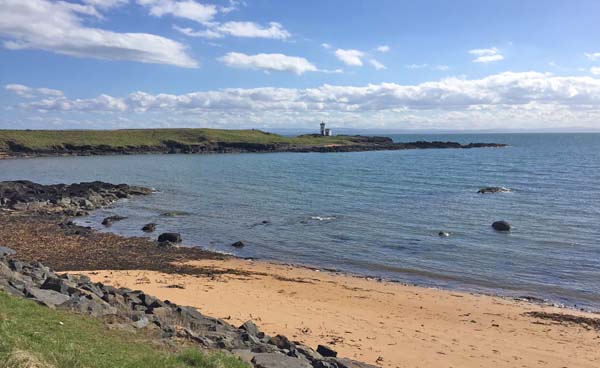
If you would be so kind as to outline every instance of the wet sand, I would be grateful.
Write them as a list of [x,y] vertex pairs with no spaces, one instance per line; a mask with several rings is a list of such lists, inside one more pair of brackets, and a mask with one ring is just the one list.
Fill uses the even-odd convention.
[[[160,298],[196,307],[205,314],[221,318],[235,325],[251,319],[268,334],[281,334],[314,347],[319,343],[326,342],[342,356],[389,367],[600,367],[600,332],[596,323],[583,323],[577,319],[581,317],[599,319],[600,315],[556,308],[496,297],[418,287],[265,262],[236,259],[211,259],[186,262],[182,269],[198,268],[204,272],[183,274],[141,270],[111,270],[83,272],[94,280],[114,285],[143,290]],[[574,322],[556,321],[538,318],[525,314],[532,311],[565,314],[576,317]]]

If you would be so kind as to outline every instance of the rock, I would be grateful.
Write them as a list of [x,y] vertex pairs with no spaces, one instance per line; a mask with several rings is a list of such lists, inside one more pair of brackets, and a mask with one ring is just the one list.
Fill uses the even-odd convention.
[[48,290],[53,290],[60,293],[69,295],[75,292],[77,289],[75,284],[64,279],[57,277],[48,277],[41,286],[41,289]]
[[499,231],[506,232],[511,230],[511,226],[508,222],[504,221],[497,221],[493,223],[492,226],[496,231]]
[[238,328],[241,329],[245,331],[251,335],[261,338],[264,337],[265,334],[259,330],[259,328],[251,321],[247,321]]
[[120,221],[128,218],[126,217],[121,216],[117,215],[113,215],[115,216],[110,216],[103,219],[102,224],[102,225],[107,226],[107,227],[112,225],[115,221]]
[[150,232],[154,232],[156,230],[157,224],[155,223],[148,223],[142,227],[142,231],[149,233]]
[[67,295],[63,294],[53,290],[44,290],[32,287],[27,287],[24,294],[29,298],[33,299],[39,303],[46,306],[50,307],[54,307],[63,303],[64,303],[71,298]]
[[510,192],[512,191],[508,188],[502,187],[486,187],[479,189],[477,193],[484,194],[489,194],[506,192]]
[[252,364],[257,368],[312,368],[312,365],[306,360],[287,356],[280,353],[256,353],[252,359]]
[[317,350],[317,352],[323,356],[324,357],[337,357],[337,352],[329,347],[324,345],[318,345]]
[[10,248],[2,246],[0,246],[0,257],[13,255],[16,254],[16,251]]
[[179,243],[182,242],[181,234],[177,233],[162,233],[158,238],[158,242],[162,243],[163,242]]
[[293,347],[293,345],[286,336],[280,335],[275,335],[277,336],[269,338],[269,343],[276,346],[281,349],[288,349],[288,350]]
[[166,211],[168,212],[161,213],[160,216],[167,217],[171,217],[184,216],[188,215],[188,213],[183,211]]
[[66,301],[57,306],[60,309],[71,310],[83,314],[90,315],[96,317],[100,317],[108,315],[113,315],[117,314],[117,309],[102,300],[97,296],[87,294],[89,295],[74,295]]
[[441,237],[449,237],[450,235],[450,233],[449,232],[441,231],[437,234]]
[[241,248],[245,246],[245,243],[242,241],[238,241],[234,243],[230,246],[237,248]]

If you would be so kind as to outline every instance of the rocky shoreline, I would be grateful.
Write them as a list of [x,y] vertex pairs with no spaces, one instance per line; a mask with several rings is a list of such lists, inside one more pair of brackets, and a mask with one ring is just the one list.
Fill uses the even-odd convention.
[[106,145],[83,145],[67,144],[55,146],[51,148],[41,149],[32,148],[13,141],[6,141],[7,148],[3,151],[0,150],[0,158],[64,156],[124,155],[137,154],[207,154],[230,153],[262,153],[295,152],[303,153],[314,152],[322,153],[343,152],[355,152],[393,150],[424,149],[460,149],[483,148],[502,148],[508,145],[497,143],[475,143],[463,144],[447,141],[421,141],[398,143],[387,137],[351,136],[353,144],[305,145],[274,143],[219,142],[204,142],[196,144],[187,144],[175,141],[163,141],[161,145],[149,146],[149,145],[114,147]]
[[63,271],[115,269],[150,269],[177,274],[192,274],[202,277],[212,277],[221,272],[243,275],[244,270],[219,270],[186,266],[183,262],[196,259],[222,259],[226,256],[195,248],[177,247],[162,247],[147,238],[126,238],[111,234],[104,234],[73,224],[67,217],[85,214],[91,210],[108,206],[121,198],[151,194],[151,189],[122,184],[116,185],[100,182],[72,184],[43,185],[25,181],[0,182],[0,231],[5,247],[0,247],[0,288],[12,295],[31,299],[48,307],[68,310],[101,318],[113,327],[158,330],[162,339],[195,343],[202,349],[228,351],[256,367],[346,368],[375,366],[337,357],[334,350],[322,344],[313,349],[298,342],[293,342],[281,335],[269,336],[259,330],[251,320],[236,328],[222,320],[206,316],[194,309],[156,298],[141,291],[115,287],[93,282],[86,276],[57,273]]

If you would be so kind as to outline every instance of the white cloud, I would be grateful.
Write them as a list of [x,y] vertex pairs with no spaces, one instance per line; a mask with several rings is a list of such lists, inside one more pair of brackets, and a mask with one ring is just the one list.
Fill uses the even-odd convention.
[[34,88],[19,84],[9,84],[5,86],[6,90],[15,94],[22,97],[31,98],[42,96],[52,96],[56,97],[63,96],[63,92],[59,90],[46,88]]
[[392,83],[371,84],[363,86],[335,86],[326,84],[319,87],[302,89],[265,87],[248,89],[232,88],[180,94],[155,94],[137,92],[121,97],[103,95],[92,99],[72,99],[61,96],[46,96],[34,101],[28,101],[16,106],[21,113],[66,114],[61,116],[74,117],[68,114],[110,113],[115,119],[97,118],[106,125],[122,116],[137,122],[140,127],[164,126],[163,121],[175,126],[260,127],[280,124],[291,126],[313,126],[315,121],[323,119],[345,126],[368,127],[389,127],[500,128],[571,126],[575,123],[582,126],[600,128],[600,79],[587,76],[561,77],[547,73],[529,72],[518,73],[505,72],[478,79],[449,78],[417,84],[403,85]]
[[594,75],[600,75],[600,67],[591,67],[590,70],[590,72]]
[[348,50],[341,49],[337,49],[335,52],[336,57],[341,61],[346,64],[352,66],[362,66],[363,64],[361,57],[364,57],[364,53],[362,51],[350,49]]
[[381,45],[377,47],[377,51],[382,52],[380,53],[385,53],[389,52],[391,48],[387,45]]
[[39,49],[72,56],[114,60],[125,60],[149,63],[167,64],[183,67],[197,67],[198,63],[187,52],[186,48],[183,44],[164,37],[145,33],[118,33],[97,28],[87,27],[82,24],[81,15],[99,16],[93,7],[63,2],[53,2],[45,0],[0,0],[0,4],[3,14],[0,18],[0,37],[5,38],[4,47],[12,50],[31,49]]
[[600,60],[600,52],[596,52],[594,53],[584,53],[585,56],[590,60],[595,61]]
[[84,3],[100,9],[109,9],[119,7],[128,4],[129,0],[82,0],[83,2]]
[[217,38],[221,38],[227,35],[236,37],[251,38],[280,39],[286,39],[292,36],[280,23],[274,22],[270,22],[268,27],[252,22],[241,22],[233,21],[231,22],[220,23],[214,22],[208,24],[206,29],[197,31],[190,28],[184,28],[176,26],[173,26],[174,29],[190,37]]
[[322,43],[321,46],[326,49],[331,49],[332,47],[332,45],[327,43]]
[[469,55],[470,54],[477,56],[472,62],[479,63],[486,63],[499,61],[504,59],[504,57],[495,46],[491,48],[479,49],[474,49],[469,51]]
[[306,59],[301,57],[288,56],[283,54],[266,54],[248,55],[243,53],[231,52],[218,59],[228,66],[237,68],[258,69],[269,71],[282,71],[291,72],[300,75],[306,72],[319,70],[315,66]]
[[435,65],[425,64],[413,64],[405,65],[405,68],[410,69],[425,69],[425,68],[433,70],[442,71],[446,71],[450,69],[451,68],[447,65],[441,64]]
[[369,62],[375,69],[379,70],[386,69],[386,66],[382,64],[382,63],[375,59],[370,59]]
[[137,0],[138,4],[149,8],[149,13],[154,16],[161,17],[165,15],[169,15],[198,22],[203,24],[212,20],[218,11],[216,6],[211,4],[203,4],[193,0]]

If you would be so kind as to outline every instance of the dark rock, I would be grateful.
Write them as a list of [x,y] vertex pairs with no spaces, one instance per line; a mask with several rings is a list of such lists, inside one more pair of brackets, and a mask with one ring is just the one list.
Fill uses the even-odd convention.
[[57,306],[60,309],[71,310],[79,313],[98,317],[117,314],[117,309],[94,295],[74,295],[70,298]]
[[287,356],[280,353],[256,353],[252,359],[252,364],[257,368],[284,368],[282,367],[291,368],[312,368],[312,365],[306,360]]
[[256,336],[259,338],[263,338],[265,334],[259,330],[259,329],[255,324],[255,323],[251,321],[247,321],[238,328],[241,329],[254,336]]
[[281,349],[288,349],[288,350],[293,347],[293,345],[289,340],[288,338],[282,335],[277,335],[275,336],[270,338],[269,343],[276,346]]
[[245,246],[245,243],[241,241],[238,241],[234,243],[230,246],[237,248],[241,248]]
[[0,246],[0,257],[14,255],[16,254],[16,251],[10,248],[2,246]]
[[449,237],[450,235],[450,233],[449,232],[441,231],[437,234],[441,237]]
[[48,290],[53,290],[60,293],[69,295],[75,292],[77,289],[75,284],[65,279],[58,277],[48,277],[41,286],[41,289]]
[[177,233],[162,233],[158,238],[158,242],[162,243],[163,242],[179,243],[182,242],[181,234]]
[[324,357],[337,357],[337,352],[329,347],[324,345],[318,345],[317,350],[317,352],[323,356]]
[[121,216],[117,215],[113,215],[115,216],[110,216],[103,219],[102,224],[102,225],[107,226],[107,227],[112,225],[114,222],[119,221],[126,219],[128,218],[126,217]]
[[171,217],[184,216],[188,215],[188,213],[183,211],[169,211],[167,212],[161,213],[160,216],[167,217]]
[[148,223],[142,227],[142,231],[149,233],[150,232],[154,232],[156,230],[157,224],[155,223]]
[[478,190],[478,193],[483,194],[490,194],[506,192],[510,192],[512,191],[508,188],[502,187],[486,187]]
[[492,226],[496,231],[499,231],[506,232],[511,230],[511,226],[508,222],[504,221],[497,221],[493,223]]

